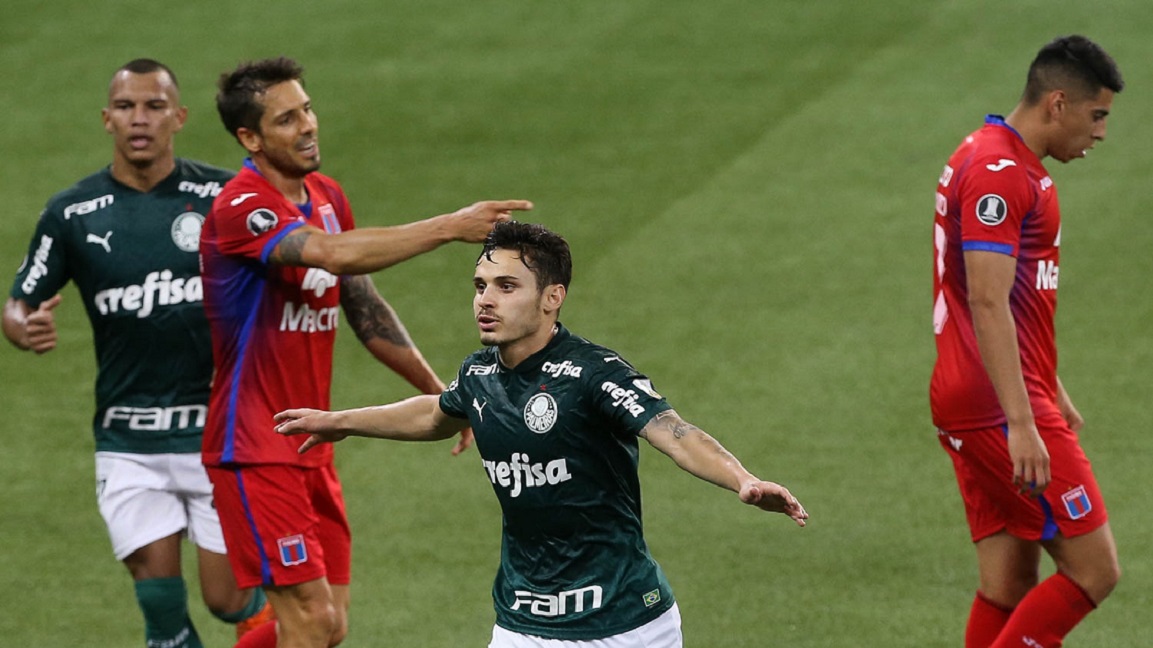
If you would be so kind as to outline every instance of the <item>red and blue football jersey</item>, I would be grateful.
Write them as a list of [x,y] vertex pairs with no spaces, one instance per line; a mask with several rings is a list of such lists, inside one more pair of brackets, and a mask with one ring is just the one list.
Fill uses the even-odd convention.
[[329,409],[333,349],[340,308],[340,279],[323,269],[277,265],[268,261],[277,244],[292,231],[306,224],[334,233],[354,228],[352,211],[340,186],[334,180],[315,172],[304,178],[310,202],[303,210],[284,197],[247,161],[244,169],[221,191],[204,223],[200,246],[205,308],[211,331],[215,372],[203,442],[203,460],[206,465],[281,464],[316,466],[328,463],[333,453],[328,443],[303,455],[298,454],[299,439],[280,436],[273,431],[273,414],[293,406]]
[[989,115],[984,127],[968,136],[950,158],[940,178],[936,194],[933,323],[936,336],[937,358],[930,384],[930,399],[934,424],[941,429],[956,431],[999,425],[1006,420],[980,356],[969,307],[964,252],[977,250],[1005,254],[1017,258],[1016,278],[1010,294],[1010,306],[1016,326],[1022,371],[1035,416],[1057,411],[1056,349],[1054,328],[1061,224],[1056,188],[1038,157],[1029,149],[1019,134],[998,116]]

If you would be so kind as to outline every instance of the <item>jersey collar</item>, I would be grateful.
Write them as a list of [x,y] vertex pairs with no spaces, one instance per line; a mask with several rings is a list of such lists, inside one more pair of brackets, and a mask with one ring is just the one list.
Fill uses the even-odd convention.
[[558,321],[556,325],[556,332],[545,346],[525,359],[514,368],[509,369],[500,358],[499,350],[494,348],[496,357],[501,370],[516,373],[530,372],[538,369],[551,354],[552,350],[564,341],[571,337],[571,333]]

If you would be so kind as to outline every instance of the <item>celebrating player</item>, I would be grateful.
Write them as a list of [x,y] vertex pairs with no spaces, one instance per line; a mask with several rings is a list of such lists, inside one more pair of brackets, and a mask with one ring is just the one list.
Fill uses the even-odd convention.
[[[340,309],[368,351],[424,393],[440,393],[444,386],[422,357],[397,316],[363,273],[379,270],[454,240],[479,241],[512,210],[532,208],[527,201],[480,202],[452,213],[396,227],[355,229],[351,208],[339,184],[319,173],[318,122],[302,83],[302,68],[290,59],[278,58],[243,64],[221,77],[217,102],[222,121],[250,156],[217,198],[205,224],[201,244],[205,306],[211,328],[216,368],[202,455],[215,489],[221,520],[237,580],[245,586],[263,586],[279,619],[251,632],[239,646],[319,647],[336,645],[346,636],[351,535],[330,448],[305,456],[297,455],[294,441],[274,435],[271,423],[274,413],[297,403],[328,408],[334,341]],[[471,440],[462,437],[457,452]]]
[[741,500],[764,510],[784,513],[803,527],[808,514],[785,487],[753,477],[717,440],[681,418],[646,378],[616,353],[571,334],[558,320],[571,277],[571,255],[564,239],[541,226],[507,221],[494,227],[475,266],[473,308],[482,343],[490,346],[465,359],[454,382],[439,396],[420,396],[384,406],[334,412],[295,408],[276,415],[280,434],[310,434],[299,451],[351,435],[417,441],[447,439],[471,425],[486,473],[501,504],[504,517],[501,563],[493,590],[497,617],[490,648],[565,646],[641,646],[668,648],[682,646],[679,612],[665,576],[647,549],[642,532],[637,437],[642,437],[688,472],[739,494]]
[[[1109,595],[1119,578],[1117,553],[1100,490],[1076,435],[1084,421],[1058,378],[1054,329],[1061,222],[1056,189],[1041,161],[1049,155],[1062,163],[1082,157],[1106,135],[1106,118],[1123,82],[1114,61],[1096,44],[1080,35],[1058,38],[1042,48],[1030,66],[1023,97],[1008,117],[989,115],[983,128],[968,136],[948,161],[937,188],[935,226],[934,325],[938,355],[931,381],[931,407],[940,442],[953,461],[977,555],[980,584],[968,620],[965,647],[1060,646],[1064,635]],[[1056,574],[1039,583],[1039,561],[1042,548],[1055,560]]]
[[53,197],[41,215],[25,262],[18,273],[3,313],[3,332],[16,347],[42,354],[56,348],[57,333],[53,312],[62,299],[58,292],[69,280],[76,282],[93,330],[98,367],[95,419],[97,500],[117,558],[125,564],[135,582],[136,597],[144,616],[148,646],[195,647],[202,645],[188,613],[186,587],[181,572],[181,536],[186,533],[196,546],[203,599],[215,616],[238,625],[238,634],[271,617],[261,590],[238,591],[230,569],[209,483],[199,456],[212,372],[211,344],[202,306],[197,254],[201,225],[214,197],[233,173],[174,155],[174,137],[187,119],[174,73],[152,59],[136,59],[123,66],[113,75],[103,116],[104,128],[113,138],[112,164]]

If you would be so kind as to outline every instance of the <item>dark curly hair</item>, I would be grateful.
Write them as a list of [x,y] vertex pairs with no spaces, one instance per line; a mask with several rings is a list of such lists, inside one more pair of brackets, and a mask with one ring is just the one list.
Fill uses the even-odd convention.
[[241,63],[235,70],[222,74],[218,82],[218,92],[216,98],[217,108],[225,128],[235,137],[241,127],[260,133],[260,121],[265,109],[260,97],[269,87],[288,81],[298,81],[303,85],[303,67],[291,58],[281,57]]
[[567,241],[559,235],[538,224],[523,223],[516,221],[498,222],[485,240],[483,249],[477,261],[479,264],[481,258],[491,259],[492,252],[499,249],[516,251],[522,262],[536,277],[539,291],[549,285],[560,284],[567,290],[571,281],[572,271],[571,253]]

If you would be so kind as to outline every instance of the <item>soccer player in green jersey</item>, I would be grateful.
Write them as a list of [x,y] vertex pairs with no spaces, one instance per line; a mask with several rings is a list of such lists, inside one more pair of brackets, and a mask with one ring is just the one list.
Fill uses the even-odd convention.
[[117,70],[111,81],[102,123],[113,140],[112,164],[54,196],[46,205],[3,311],[3,333],[17,348],[43,354],[55,349],[58,334],[52,310],[62,301],[59,292],[69,280],[76,283],[92,327],[98,366],[95,416],[97,499],[117,558],[125,564],[135,582],[136,598],[144,616],[146,645],[173,648],[202,646],[188,613],[187,592],[181,569],[181,537],[186,535],[196,545],[203,602],[215,616],[237,625],[238,635],[268,618],[271,613],[261,589],[238,590],[229,564],[209,481],[200,460],[201,435],[206,417],[212,362],[208,325],[202,308],[198,256],[201,222],[232,172],[175,156],[173,139],[185,123],[187,109],[181,105],[177,80],[169,68],[152,59],[136,59]]
[[452,384],[439,396],[424,395],[383,406],[332,412],[296,408],[275,415],[279,434],[311,434],[300,447],[301,453],[319,443],[339,441],[349,435],[415,441],[446,440],[470,425],[488,477],[501,504],[504,520],[500,567],[493,588],[496,617],[490,648],[573,646],[674,648],[682,645],[679,612],[665,576],[648,551],[642,532],[637,437],[643,438],[691,474],[737,493],[741,501],[767,511],[783,513],[804,527],[808,512],[784,486],[755,477],[713,437],[681,418],[645,377],[616,353],[572,334],[557,320],[571,279],[571,257],[566,240],[536,224],[498,223],[486,241],[474,271],[474,313],[482,343],[490,346],[466,358]]

